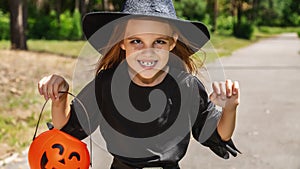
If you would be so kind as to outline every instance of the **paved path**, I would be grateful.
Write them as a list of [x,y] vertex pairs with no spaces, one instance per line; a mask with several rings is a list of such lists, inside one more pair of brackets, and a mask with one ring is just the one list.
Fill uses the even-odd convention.
[[243,154],[236,158],[232,158],[229,160],[221,160],[206,151],[200,151],[199,146],[191,146],[188,154],[182,164],[187,168],[224,169],[300,169],[300,96],[300,41],[295,34],[284,34],[274,38],[264,40],[237,51],[230,57],[221,60],[224,66],[227,78],[239,80],[241,88],[241,103],[238,116],[237,127],[234,138],[236,144]]
[[[300,41],[295,34],[284,34],[277,37],[260,41],[252,45],[237,51],[230,57],[224,58],[221,61],[224,66],[227,78],[239,80],[241,87],[241,106],[240,104],[237,124],[237,128],[233,138],[237,146],[243,153],[236,158],[232,158],[228,160],[223,160],[217,157],[206,148],[193,141],[189,147],[187,154],[181,163],[183,169],[265,169],[300,169],[300,93]],[[98,153],[96,161],[101,165],[95,164],[95,168],[106,169],[102,166],[108,166],[111,160],[110,156],[104,153]],[[8,164],[2,169],[26,169],[26,159],[21,159],[17,162]]]

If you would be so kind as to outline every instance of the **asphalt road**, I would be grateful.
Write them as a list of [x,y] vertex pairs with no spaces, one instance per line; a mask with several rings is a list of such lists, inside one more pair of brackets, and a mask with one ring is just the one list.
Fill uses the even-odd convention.
[[[221,159],[215,155],[208,149],[200,145],[196,142],[192,141],[186,155],[180,164],[183,169],[278,169],[300,169],[300,91],[300,40],[296,34],[283,34],[273,38],[263,40],[235,52],[232,56],[221,59],[227,78],[240,81],[241,90],[241,102],[237,119],[237,126],[233,138],[237,147],[242,151],[242,154],[235,158],[232,157],[228,160]],[[99,168],[103,169],[108,168],[112,158],[104,151],[101,150],[94,153],[94,168]],[[16,158],[11,160],[4,166],[0,169],[28,169],[26,153]]]

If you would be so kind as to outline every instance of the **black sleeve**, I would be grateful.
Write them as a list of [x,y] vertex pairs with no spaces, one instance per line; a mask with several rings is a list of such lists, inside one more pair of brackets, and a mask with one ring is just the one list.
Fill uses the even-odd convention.
[[[100,124],[101,119],[100,114],[98,103],[96,99],[96,95],[101,95],[101,90],[96,90],[99,92],[97,93],[96,94],[95,86],[96,80],[100,81],[102,77],[103,73],[103,71],[101,71],[96,77],[96,78],[87,84],[79,93],[73,100],[71,105],[70,116],[69,120],[67,123],[61,130],[81,140],[82,139],[86,138],[89,134],[94,132]],[[102,87],[100,86],[96,86],[100,88]]]
[[241,153],[235,146],[231,138],[229,141],[223,141],[220,136],[216,129],[213,133],[210,138],[203,143],[201,144],[208,147],[214,152],[214,153],[220,157],[225,159],[229,159],[229,153],[235,157],[237,156],[237,153]]
[[72,136],[81,140],[87,137],[87,135],[85,131],[83,129],[78,119],[75,111],[74,110],[73,106],[71,105],[70,117],[67,123],[61,130],[62,131],[66,133],[71,135]]
[[192,107],[192,113],[196,119],[192,126],[192,133],[194,138],[203,145],[208,147],[216,154],[222,158],[227,159],[229,158],[229,153],[236,157],[238,151],[240,154],[240,151],[236,148],[231,139],[228,141],[223,141],[217,131],[217,127],[219,120],[222,116],[222,112],[218,110],[214,104],[208,99],[207,93],[202,83],[197,79],[195,79],[194,92],[195,94],[193,99],[194,103]]

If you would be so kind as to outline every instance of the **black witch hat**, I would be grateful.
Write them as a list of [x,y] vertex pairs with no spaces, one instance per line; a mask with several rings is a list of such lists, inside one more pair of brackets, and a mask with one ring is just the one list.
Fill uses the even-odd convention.
[[112,30],[110,26],[105,32],[99,30],[111,23],[118,24],[118,19],[127,19],[134,17],[149,17],[151,20],[151,17],[162,20],[165,20],[170,23],[178,29],[183,37],[179,37],[178,40],[184,41],[185,38],[188,42],[187,46],[188,45],[195,53],[204,45],[209,41],[210,37],[209,32],[207,28],[203,23],[194,21],[182,20],[177,18],[175,9],[172,0],[127,0],[125,3],[121,12],[93,12],[86,14],[84,18],[82,23],[84,35],[92,46],[97,50],[101,49],[107,45],[109,39],[112,34]]

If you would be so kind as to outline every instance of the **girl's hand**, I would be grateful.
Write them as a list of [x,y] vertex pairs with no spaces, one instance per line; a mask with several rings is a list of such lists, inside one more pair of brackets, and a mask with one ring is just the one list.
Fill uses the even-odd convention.
[[231,80],[226,80],[226,82],[214,82],[212,85],[213,89],[213,93],[210,95],[210,99],[214,104],[219,106],[230,111],[236,111],[236,109],[239,104],[240,100],[239,93],[240,93],[239,88],[239,83],[236,81],[232,82]]
[[61,76],[57,75],[49,75],[51,76],[47,76],[41,79],[38,84],[38,89],[41,96],[42,94],[47,101],[50,97],[52,100],[53,101],[58,101],[63,95],[67,95],[63,93],[57,93],[60,91],[68,91],[69,89],[69,85],[65,79]]

